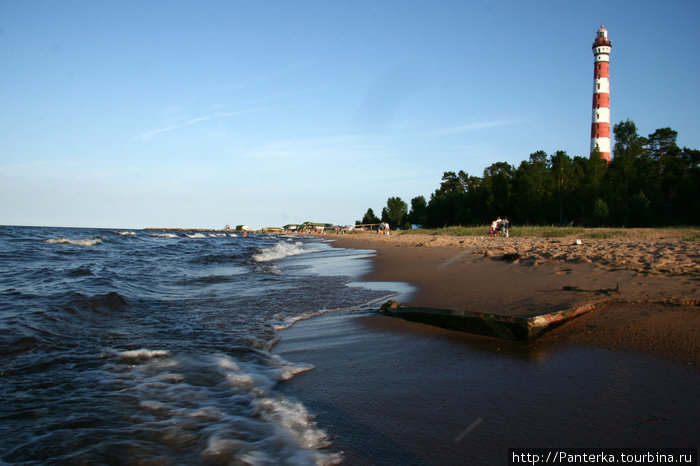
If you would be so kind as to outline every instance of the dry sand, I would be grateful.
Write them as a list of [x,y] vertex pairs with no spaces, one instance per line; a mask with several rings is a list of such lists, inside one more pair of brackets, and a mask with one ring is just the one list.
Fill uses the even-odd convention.
[[599,302],[606,305],[542,337],[543,342],[572,342],[650,352],[697,365],[700,361],[700,242],[684,241],[673,233],[655,230],[637,230],[625,239],[581,239],[579,245],[575,237],[555,238],[494,238],[406,235],[381,236],[367,233],[334,236],[336,246],[377,250],[373,270],[365,279],[372,281],[403,281],[415,285],[418,290],[403,304],[413,306],[490,312],[508,315],[530,315],[570,308],[584,303]]

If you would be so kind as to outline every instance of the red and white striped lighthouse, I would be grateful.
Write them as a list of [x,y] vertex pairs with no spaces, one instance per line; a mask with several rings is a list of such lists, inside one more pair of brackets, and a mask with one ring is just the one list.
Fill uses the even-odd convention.
[[595,57],[594,66],[594,81],[591,138],[591,155],[597,147],[602,157],[609,162],[611,149],[610,128],[610,105],[609,82],[609,59],[612,45],[608,35],[608,31],[601,25],[593,42],[592,49]]

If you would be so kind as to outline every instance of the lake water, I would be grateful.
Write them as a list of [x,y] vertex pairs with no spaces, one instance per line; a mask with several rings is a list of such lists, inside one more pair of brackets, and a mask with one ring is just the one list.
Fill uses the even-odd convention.
[[269,351],[279,338],[278,331],[299,320],[337,309],[358,309],[396,294],[375,284],[357,285],[355,278],[367,270],[369,252],[333,248],[323,239],[293,237],[172,232],[20,227],[0,227],[0,462],[31,464],[63,463],[158,464],[192,463],[323,464],[339,460],[327,435],[300,401],[285,396],[276,385],[314,367],[302,361],[287,361]]

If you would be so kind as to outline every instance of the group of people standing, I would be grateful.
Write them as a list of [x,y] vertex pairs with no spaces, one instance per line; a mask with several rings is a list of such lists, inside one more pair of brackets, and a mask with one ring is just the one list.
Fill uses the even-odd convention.
[[378,232],[379,235],[390,235],[390,227],[388,223],[389,222],[382,222],[379,227]]
[[510,223],[506,216],[502,219],[499,217],[491,223],[491,228],[489,232],[490,236],[496,236],[509,237]]

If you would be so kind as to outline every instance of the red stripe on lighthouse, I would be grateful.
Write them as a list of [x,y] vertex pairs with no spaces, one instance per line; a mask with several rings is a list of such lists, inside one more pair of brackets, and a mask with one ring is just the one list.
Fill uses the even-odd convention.
[[608,37],[607,30],[601,25],[593,42],[592,49],[595,57],[594,64],[594,85],[592,106],[593,110],[593,114],[591,127],[591,154],[597,149],[605,160],[610,161],[611,146],[610,129],[610,106],[609,83],[609,60],[612,44]]
[[597,108],[604,107],[609,108],[610,100],[609,93],[594,93],[593,98],[593,108]]

